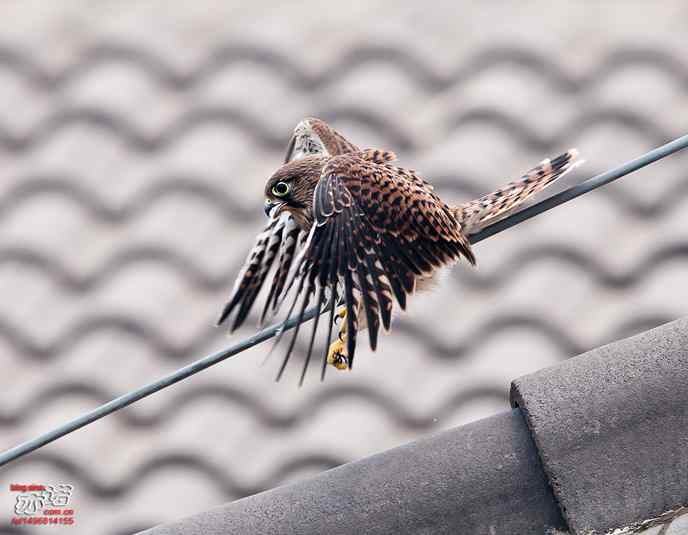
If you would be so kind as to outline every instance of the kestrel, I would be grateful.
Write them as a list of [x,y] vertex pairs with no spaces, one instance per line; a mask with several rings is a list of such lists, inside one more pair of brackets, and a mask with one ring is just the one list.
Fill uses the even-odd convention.
[[[359,330],[367,328],[370,348],[376,350],[380,326],[386,331],[390,329],[395,302],[401,310],[405,309],[408,295],[428,288],[439,270],[463,258],[475,266],[475,259],[468,236],[511,213],[526,200],[572,169],[578,153],[573,149],[542,163],[506,186],[475,200],[456,206],[447,205],[415,171],[395,166],[396,155],[390,151],[358,148],[322,120],[309,118],[299,123],[292,136],[284,163],[267,182],[265,189],[265,212],[268,219],[237,279],[230,297],[218,321],[222,325],[233,313],[232,332],[243,324],[277,259],[261,317],[261,324],[269,311],[276,312],[289,292],[295,288],[287,319],[297,310],[297,324],[278,375],[279,379],[292,352],[306,309],[313,298],[317,312],[301,377],[303,381],[312,353],[321,312],[329,311],[326,351],[323,357],[322,376],[328,363],[339,369],[352,368]],[[331,343],[333,327],[340,319],[337,339]]]

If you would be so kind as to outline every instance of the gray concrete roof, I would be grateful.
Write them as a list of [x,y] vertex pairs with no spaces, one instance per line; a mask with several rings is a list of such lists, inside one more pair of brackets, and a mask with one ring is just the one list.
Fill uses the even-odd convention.
[[297,484],[285,486],[226,505],[172,524],[146,531],[145,535],[289,534],[326,534],[341,535],[362,533],[377,535],[420,533],[445,534],[469,533],[473,534],[506,533],[514,534],[543,533],[550,528],[563,528],[564,524],[525,424],[519,411],[510,411],[336,468]]
[[601,533],[636,524],[688,505],[688,402],[688,319],[682,319],[633,337],[590,351],[584,355],[514,381],[512,388],[512,403],[523,411],[544,466],[545,471],[570,528],[577,533]]
[[[518,379],[512,383],[512,401],[516,409],[331,470],[311,479],[250,497],[178,522],[146,531],[145,535],[246,534],[416,534],[420,533],[492,535],[505,534],[538,535],[554,530],[568,530],[577,535],[586,535],[642,526],[670,513],[682,510],[688,503],[688,398],[688,318],[588,352],[558,365]],[[680,523],[668,516],[661,519]]]

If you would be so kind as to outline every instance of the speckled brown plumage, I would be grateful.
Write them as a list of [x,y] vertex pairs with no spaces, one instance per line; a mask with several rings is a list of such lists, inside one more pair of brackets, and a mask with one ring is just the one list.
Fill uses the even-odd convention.
[[[338,316],[345,319],[339,330],[339,338],[325,354],[323,373],[328,359],[341,368],[340,356],[350,369],[353,363],[359,329],[367,326],[370,347],[376,349],[380,327],[390,329],[394,303],[405,310],[408,296],[434,276],[438,270],[463,258],[471,264],[476,264],[468,236],[512,212],[526,200],[571,169],[578,153],[572,150],[542,164],[507,186],[483,197],[456,207],[448,206],[415,171],[393,165],[395,153],[376,149],[360,149],[322,121],[310,117],[296,127],[288,147],[285,163],[267,182],[265,191],[268,225],[258,237],[220,318],[220,324],[233,314],[232,331],[244,322],[273,265],[277,261],[261,320],[272,310],[276,312],[290,290],[294,290],[288,316],[296,313],[299,320],[280,370],[281,375],[292,351],[305,310],[313,300],[319,311],[328,307],[328,347],[332,334],[332,326]],[[302,376],[302,381],[311,357],[319,316],[314,323]]]

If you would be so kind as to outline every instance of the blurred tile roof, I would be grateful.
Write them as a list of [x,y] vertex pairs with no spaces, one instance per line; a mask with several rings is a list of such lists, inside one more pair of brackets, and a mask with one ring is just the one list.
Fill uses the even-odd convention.
[[[429,9],[385,1],[320,9],[313,1],[278,5],[200,0],[192,3],[124,2],[7,3],[0,6],[0,16],[14,23],[3,30],[0,56],[0,365],[5,372],[0,397],[1,445],[6,448],[253,331],[250,325],[233,338],[211,326],[261,220],[262,183],[280,161],[290,130],[302,116],[321,115],[362,145],[394,149],[404,165],[418,169],[449,200],[466,199],[495,187],[557,151],[577,145],[588,162],[576,176],[592,175],[684,132],[688,67],[683,57],[688,7],[678,0],[645,6],[593,5],[508,2],[460,10],[450,1]],[[3,471],[0,483],[49,480],[75,483],[78,521],[84,533],[127,533],[176,518],[495,412],[506,405],[508,380],[601,344],[687,313],[684,279],[687,260],[686,155],[679,155],[476,247],[480,270],[457,266],[442,283],[442,291],[416,299],[376,355],[362,354],[354,374],[331,374],[325,386],[313,379],[300,391],[293,375],[274,385],[274,366],[258,367],[266,348],[261,347],[54,444]],[[0,527],[11,514],[11,495],[0,492]]]

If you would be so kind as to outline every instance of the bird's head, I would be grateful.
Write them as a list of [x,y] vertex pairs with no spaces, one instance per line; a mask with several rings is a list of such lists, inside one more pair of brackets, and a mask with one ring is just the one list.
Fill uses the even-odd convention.
[[329,158],[320,156],[308,156],[287,163],[277,170],[268,181],[265,188],[265,212],[268,217],[275,217],[284,210],[289,211],[301,227],[305,229],[309,228],[312,223],[313,215],[313,198],[315,188],[320,178],[322,170]]

